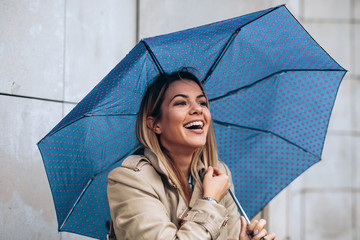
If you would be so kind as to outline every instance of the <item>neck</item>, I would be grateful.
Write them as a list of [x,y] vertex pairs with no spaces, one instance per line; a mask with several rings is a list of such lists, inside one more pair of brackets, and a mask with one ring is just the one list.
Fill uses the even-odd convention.
[[192,150],[187,151],[181,148],[172,148],[166,150],[167,154],[170,158],[174,165],[177,177],[180,182],[179,183],[182,190],[185,198],[188,204],[190,203],[191,194],[191,190],[188,181],[190,175],[191,169],[191,165],[193,157],[195,150],[190,151]]
[[173,161],[174,161],[176,167],[183,173],[186,178],[187,179],[188,179],[190,174],[191,169],[191,166],[193,155],[194,152],[182,152],[178,151],[174,152],[175,151],[169,151],[168,153]]
[[189,178],[193,156],[197,149],[197,147],[192,147],[180,145],[175,146],[171,144],[167,144],[166,142],[162,142],[160,138],[160,141],[162,146],[166,151],[168,155],[173,162],[175,166],[182,174],[187,179]]

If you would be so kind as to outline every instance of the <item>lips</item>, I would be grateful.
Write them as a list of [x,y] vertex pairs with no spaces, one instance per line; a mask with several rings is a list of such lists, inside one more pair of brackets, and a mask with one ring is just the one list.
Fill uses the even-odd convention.
[[189,123],[188,123],[184,125],[185,128],[190,129],[202,129],[204,126],[204,122],[200,121],[194,121]]

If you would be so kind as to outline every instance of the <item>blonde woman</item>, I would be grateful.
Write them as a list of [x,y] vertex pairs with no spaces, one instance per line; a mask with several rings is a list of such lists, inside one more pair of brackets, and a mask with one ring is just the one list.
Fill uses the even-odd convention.
[[218,159],[217,146],[207,98],[203,86],[196,76],[184,68],[176,73],[159,75],[148,88],[142,100],[138,115],[136,127],[137,137],[143,147],[134,154],[124,160],[121,167],[115,169],[109,174],[108,195],[111,215],[114,225],[117,240],[128,239],[136,240],[143,239],[202,239],[239,239],[243,240],[256,239],[275,239],[275,234],[267,234],[265,228],[265,220],[254,220],[248,227],[244,218],[239,215],[235,204],[228,191],[232,184],[230,171],[225,164]]

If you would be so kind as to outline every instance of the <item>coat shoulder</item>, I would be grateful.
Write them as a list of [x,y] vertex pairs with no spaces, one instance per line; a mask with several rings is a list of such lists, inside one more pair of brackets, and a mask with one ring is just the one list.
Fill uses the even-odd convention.
[[160,176],[151,164],[151,163],[147,157],[142,155],[131,155],[122,162],[121,166],[114,169],[110,172],[108,176],[109,182],[117,182],[125,184],[129,182],[136,182],[140,184],[142,182],[152,183],[156,183],[162,180]]
[[142,155],[132,155],[128,157],[122,162],[121,167],[130,169],[134,171],[139,171],[146,165],[151,165],[150,161],[146,156]]
[[226,171],[224,172],[228,175],[232,174],[231,173],[228,167],[223,161],[219,160],[218,163],[218,168],[224,171]]
[[163,184],[161,177],[158,173],[153,167],[150,162],[148,162],[146,157],[134,155],[129,157],[125,159],[121,166],[114,169],[109,173],[108,178],[108,186],[107,191],[109,196],[113,196],[115,194],[119,192],[126,193],[117,195],[118,200],[125,200],[134,196],[141,192],[148,196],[152,196],[159,199],[159,196],[164,189]]

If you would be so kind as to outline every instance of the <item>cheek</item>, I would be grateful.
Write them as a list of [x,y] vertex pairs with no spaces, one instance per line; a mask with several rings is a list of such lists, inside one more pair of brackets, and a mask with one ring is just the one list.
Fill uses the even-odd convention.
[[205,117],[207,121],[211,121],[212,118],[210,110],[206,108],[207,109],[203,111]]
[[168,111],[168,115],[167,117],[170,123],[178,122],[182,122],[184,121],[184,117],[185,117],[183,112],[180,110],[170,110],[172,111]]
[[162,117],[162,122],[161,120],[163,127],[164,127],[168,129],[178,128],[178,125],[182,125],[183,123],[184,118],[180,111],[167,111]]

